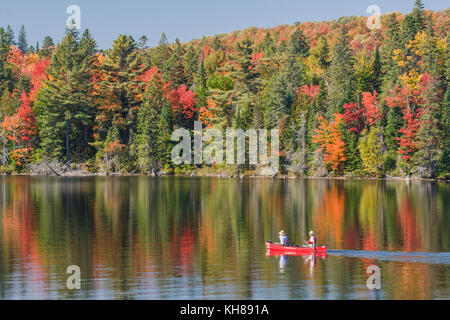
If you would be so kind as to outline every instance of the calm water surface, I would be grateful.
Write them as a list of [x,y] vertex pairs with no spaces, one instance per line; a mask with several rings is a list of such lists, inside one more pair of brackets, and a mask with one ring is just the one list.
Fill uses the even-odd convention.
[[[0,299],[450,299],[450,185],[444,183],[410,182],[351,181],[250,179],[246,180],[203,178],[97,177],[81,178],[19,177],[0,177]],[[276,241],[280,229],[286,230],[291,242],[302,243],[310,229],[315,230],[320,243],[328,245],[331,251],[327,257],[290,257],[266,256],[265,240]],[[81,267],[82,290],[72,292],[66,288],[66,270],[71,264]],[[382,290],[370,291],[367,287],[367,267],[377,265],[381,268]]]

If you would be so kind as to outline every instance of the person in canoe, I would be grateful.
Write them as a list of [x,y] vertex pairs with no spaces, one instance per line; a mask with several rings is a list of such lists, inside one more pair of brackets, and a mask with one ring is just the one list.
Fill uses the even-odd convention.
[[280,244],[286,246],[288,243],[288,238],[285,232],[284,231],[280,231],[279,236],[280,240]]
[[306,242],[310,247],[315,249],[317,245],[317,240],[315,236],[314,231],[310,231],[309,236],[310,234],[310,238],[309,241]]

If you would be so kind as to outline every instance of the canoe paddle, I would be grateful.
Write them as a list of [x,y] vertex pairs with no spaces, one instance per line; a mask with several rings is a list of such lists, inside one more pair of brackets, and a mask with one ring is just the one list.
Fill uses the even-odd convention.
[[316,254],[318,253],[317,249],[318,248],[312,247],[312,245],[311,245],[305,241],[304,242],[305,244],[311,248],[313,248],[314,249]]

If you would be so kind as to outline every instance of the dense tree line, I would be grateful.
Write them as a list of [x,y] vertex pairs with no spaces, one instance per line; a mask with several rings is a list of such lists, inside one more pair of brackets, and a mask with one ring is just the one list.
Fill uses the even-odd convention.
[[[254,28],[183,43],[177,40],[171,44],[164,33],[157,47],[147,48],[147,36],[142,36],[137,43],[131,36],[120,35],[109,50],[99,50],[88,30],[83,33],[67,30],[65,38],[55,45],[50,37],[34,47],[27,44],[25,27],[21,28],[17,41],[11,28],[0,28],[0,115],[2,120],[0,160],[3,172],[26,171],[30,165],[45,160],[88,164],[91,170],[105,172],[147,173],[153,170],[172,172],[196,169],[188,166],[175,166],[170,160],[172,131],[180,127],[193,130],[195,121],[202,121],[205,127],[222,129],[279,128],[281,135],[281,161],[283,173],[302,175],[410,176],[448,178],[450,174],[450,52],[449,45],[450,11],[434,12],[424,10],[422,1],[416,0],[413,11],[406,15],[391,13],[382,17],[381,29],[368,30],[365,17],[347,17],[329,22],[295,24],[266,30]],[[213,166],[217,170],[256,170],[253,165],[239,166]]]

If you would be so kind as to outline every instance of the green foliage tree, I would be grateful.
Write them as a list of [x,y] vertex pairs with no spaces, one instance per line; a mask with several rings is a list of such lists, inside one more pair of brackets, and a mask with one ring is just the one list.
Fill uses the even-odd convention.
[[3,95],[5,91],[11,92],[14,84],[12,76],[12,71],[11,66],[8,61],[11,52],[10,47],[12,43],[11,36],[2,28],[0,28],[0,95]]
[[27,36],[26,31],[24,25],[22,25],[20,30],[19,32],[17,45],[20,50],[24,53],[26,53],[28,49],[27,38],[26,38]]
[[363,132],[360,138],[358,148],[360,152],[361,157],[364,170],[369,176],[380,177],[384,171],[384,167],[385,157],[386,148],[383,139],[383,133],[381,128],[374,126],[367,130],[367,129]]
[[50,78],[39,92],[37,96],[36,113],[39,126],[40,147],[45,155],[53,159],[62,160],[65,154],[65,161],[70,161],[72,155],[78,160],[85,159],[89,156],[88,147],[89,140],[88,133],[93,124],[94,112],[94,105],[91,94],[92,90],[92,55],[96,43],[91,41],[90,46],[80,46],[76,33],[68,31],[65,38],[57,47],[49,68],[47,72]]
[[[137,115],[137,136],[136,140],[137,146],[137,164],[141,172],[148,172],[153,169],[158,169],[161,165],[160,160],[166,156],[163,143],[167,144],[167,141],[160,141],[160,135],[165,136],[170,128],[170,103],[167,98],[163,82],[159,74],[155,74],[149,83],[144,96],[142,106],[140,106]],[[169,116],[167,113],[169,110]]]
[[[134,158],[135,153],[134,142],[134,135],[136,131],[136,113],[142,103],[142,96],[145,91],[145,83],[139,79],[149,69],[144,63],[144,59],[137,47],[135,40],[131,36],[123,35],[119,35],[118,39],[114,41],[113,48],[107,51],[107,55],[100,67],[99,72],[103,75],[101,80],[98,83],[98,97],[97,101],[100,111],[96,118],[96,140],[94,145],[97,149],[97,162],[101,164],[107,159],[110,148],[111,141],[108,141],[108,137],[113,137],[118,139],[113,141],[116,146],[124,146],[119,149],[125,151],[116,156],[127,154],[129,158]],[[122,163],[124,170],[127,170],[125,164],[131,165],[134,160],[121,158],[116,161]],[[110,133],[109,130],[115,130],[114,134]]]
[[345,27],[342,27],[332,54],[331,63],[328,75],[328,84],[329,88],[328,97],[328,117],[331,118],[336,113],[340,113],[343,111],[342,107],[344,103],[349,102],[349,97],[353,79],[353,64],[354,58],[348,43],[347,35],[347,31]]

